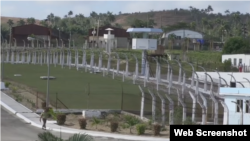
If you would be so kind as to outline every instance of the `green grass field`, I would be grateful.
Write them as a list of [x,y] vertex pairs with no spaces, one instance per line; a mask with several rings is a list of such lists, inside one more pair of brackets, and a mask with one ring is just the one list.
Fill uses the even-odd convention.
[[[102,74],[92,74],[83,70],[78,71],[74,68],[70,69],[67,67],[63,69],[59,66],[55,67],[51,65],[50,70],[50,76],[55,76],[57,80],[50,80],[50,99],[55,101],[57,92],[59,98],[67,107],[72,108],[81,109],[85,108],[102,109],[121,109],[121,105],[122,87],[123,85],[123,108],[127,110],[140,110],[140,100],[141,94],[139,90],[138,86],[122,82],[122,78],[117,78],[114,80],[109,77],[103,77]],[[4,64],[4,77],[11,80],[25,85],[35,90],[44,95],[46,95],[47,85],[47,80],[40,79],[40,76],[47,76],[47,65],[38,65],[16,64],[14,65],[10,64]],[[21,74],[21,77],[15,77],[14,74]],[[87,103],[89,105],[87,108]]]

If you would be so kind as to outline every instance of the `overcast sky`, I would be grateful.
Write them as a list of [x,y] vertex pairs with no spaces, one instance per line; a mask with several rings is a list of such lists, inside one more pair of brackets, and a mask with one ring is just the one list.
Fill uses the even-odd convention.
[[37,0],[29,1],[11,1],[1,1],[1,16],[16,17],[25,18],[29,17],[33,17],[37,19],[45,19],[48,14],[52,13],[55,15],[62,17],[67,14],[71,9],[74,15],[81,13],[85,16],[89,16],[90,12],[94,11],[98,13],[105,13],[108,11],[118,14],[119,10],[123,13],[139,12],[146,12],[152,10],[166,10],[178,8],[189,9],[189,5],[200,9],[204,9],[209,5],[211,5],[215,13],[221,12],[223,15],[225,10],[229,9],[231,11],[238,11],[242,13],[250,13],[250,1],[54,1],[35,1]]

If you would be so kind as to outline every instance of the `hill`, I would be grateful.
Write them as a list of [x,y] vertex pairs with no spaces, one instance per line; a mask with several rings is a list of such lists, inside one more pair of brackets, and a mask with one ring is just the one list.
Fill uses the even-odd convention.
[[156,27],[158,28],[162,26],[164,27],[166,26],[173,25],[179,22],[186,22],[188,23],[193,21],[190,13],[188,12],[184,12],[168,11],[162,10],[164,11],[156,11],[140,13],[128,13],[117,15],[115,21],[112,23],[117,23],[121,25],[124,29],[125,28],[131,27],[130,24],[134,19],[138,19],[146,21],[148,16],[151,20],[152,18],[156,24],[155,28]]
[[[7,24],[7,22],[9,19],[13,20],[14,24],[15,23],[21,19],[25,20],[25,22],[27,18],[11,17],[1,16],[1,24]],[[39,24],[40,20],[37,20],[36,18],[36,23]]]
[[[158,11],[144,12],[138,13],[140,12],[134,13],[126,13],[118,15],[115,15],[115,21],[112,23],[114,24],[116,23],[120,25],[125,29],[132,26],[131,25],[130,23],[135,19],[138,19],[146,21],[148,16],[151,20],[152,18],[156,24],[156,26],[154,27],[160,28],[158,27],[164,26],[173,25],[179,22],[188,22],[188,23],[192,21],[192,17],[191,17],[190,13],[186,12],[180,12],[182,11],[177,12],[173,11],[168,11],[162,10],[164,11]],[[1,16],[1,24],[6,24],[9,19],[13,20],[14,24],[15,23],[21,19],[25,20],[28,18],[9,17]],[[39,24],[40,22],[41,21],[36,19],[36,24]]]

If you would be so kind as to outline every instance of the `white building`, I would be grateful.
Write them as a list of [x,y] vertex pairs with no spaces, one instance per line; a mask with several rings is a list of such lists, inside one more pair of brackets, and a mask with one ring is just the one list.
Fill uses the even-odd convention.
[[189,30],[185,30],[181,29],[183,30],[176,30],[166,33],[163,34],[162,38],[168,38],[169,36],[169,35],[173,34],[177,36],[177,38],[183,39],[183,38],[198,39],[203,39],[203,35],[200,33],[195,31]]
[[239,64],[239,62],[243,62],[241,63],[246,66],[250,66],[250,54],[225,54],[223,55],[222,56],[222,62],[224,62],[226,60],[231,59],[232,65],[237,67]]
[[190,40],[188,49],[200,50],[201,47],[204,42],[203,39],[203,35],[201,33],[194,31],[190,30],[186,30],[182,29],[180,30],[176,30],[169,32],[163,34],[162,37],[163,41],[162,42],[164,46],[168,44],[169,43],[169,39],[168,41],[170,35],[173,34],[177,37],[176,38],[173,45],[175,49],[181,48],[181,42],[182,42],[184,38],[189,38]]
[[[224,124],[228,119],[228,124],[241,124],[242,120],[243,122],[243,124],[250,124],[250,104],[245,104],[250,102],[250,88],[220,88],[220,96],[224,98],[224,101],[228,108],[228,115],[225,110],[224,113]],[[244,112],[241,112],[241,108],[242,110]]]

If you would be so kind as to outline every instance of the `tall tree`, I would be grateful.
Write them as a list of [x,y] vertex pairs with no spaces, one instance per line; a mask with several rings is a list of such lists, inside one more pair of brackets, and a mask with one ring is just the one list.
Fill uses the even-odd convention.
[[21,20],[17,21],[17,25],[20,26],[27,24],[26,23],[23,19],[19,19]]
[[14,24],[13,20],[9,19],[7,22],[7,23],[9,26],[9,44],[11,48],[11,34],[12,36],[11,31],[12,27]]
[[35,24],[36,22],[34,18],[32,16],[31,18],[27,18],[26,21],[28,24]]

